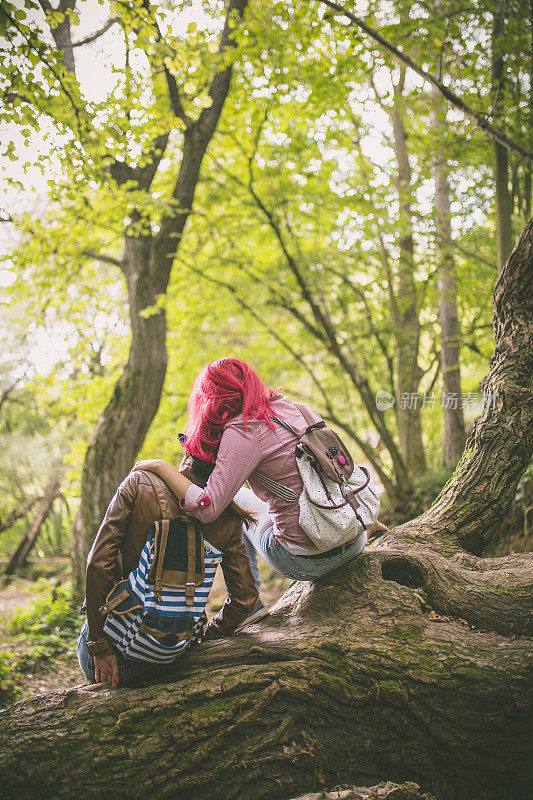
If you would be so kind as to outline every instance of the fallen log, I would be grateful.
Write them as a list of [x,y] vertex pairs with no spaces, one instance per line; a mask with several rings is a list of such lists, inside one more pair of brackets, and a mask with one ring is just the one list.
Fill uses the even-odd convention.
[[22,537],[16,550],[6,568],[5,574],[10,575],[23,566],[37,539],[41,528],[51,511],[55,500],[59,494],[60,474],[59,470],[54,469],[53,474],[39,503],[36,514]]

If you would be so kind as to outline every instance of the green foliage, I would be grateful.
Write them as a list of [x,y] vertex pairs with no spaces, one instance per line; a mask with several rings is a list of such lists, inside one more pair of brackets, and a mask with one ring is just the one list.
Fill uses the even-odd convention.
[[18,699],[20,693],[17,687],[16,682],[13,678],[13,674],[15,665],[15,660],[10,653],[0,649],[0,707],[6,706],[14,702]]
[[380,515],[380,519],[389,526],[401,524],[418,516],[429,508],[453,473],[453,469],[440,466],[429,471],[413,479],[412,491],[409,496],[409,500],[401,507],[392,504],[386,494],[382,500]]
[[[166,292],[140,313],[144,318],[164,308],[168,325],[169,367],[160,407],[140,455],[178,459],[177,433],[184,424],[188,389],[200,365],[229,352],[253,363],[271,386],[312,403],[331,421],[345,423],[359,461],[371,455],[389,479],[396,480],[393,462],[347,366],[355,363],[371,395],[381,388],[394,393],[398,339],[389,291],[401,291],[399,247],[406,231],[414,240],[413,280],[420,326],[420,390],[440,393],[437,250],[432,210],[434,155],[444,154],[451,184],[453,252],[458,285],[463,390],[475,392],[493,346],[490,299],[497,274],[491,141],[460,113],[448,108],[445,131],[438,139],[428,121],[433,102],[427,86],[408,72],[401,99],[394,93],[402,74],[393,59],[320,3],[253,0],[226,63],[234,62],[232,88],[202,170],[193,209]],[[151,242],[174,205],[173,191],[183,146],[184,121],[171,110],[164,69],[175,79],[185,114],[194,119],[211,103],[206,88],[221,59],[216,51],[221,3],[203,3],[189,22],[190,3],[179,0],[164,4],[110,3],[109,13],[119,21],[96,43],[74,49],[77,66],[85,58],[91,74],[70,71],[52,37],[65,18],[30,1],[3,4],[2,33],[8,45],[0,72],[7,167],[18,166],[7,183],[11,238],[3,239],[8,257],[0,274],[1,351],[0,392],[16,384],[0,411],[0,520],[43,491],[50,462],[58,456],[68,465],[62,487],[72,512],[58,503],[41,536],[45,553],[63,549],[78,500],[80,471],[90,435],[128,358],[131,324],[121,263],[127,236]],[[367,21],[429,71],[438,73],[471,105],[490,117],[494,103],[491,82],[491,5],[467,5],[451,0],[420,5],[397,0],[392,3],[368,2],[363,12]],[[506,93],[502,99],[506,131],[518,141],[531,141],[530,99],[529,6],[522,0],[511,0],[506,18]],[[426,407],[421,415],[430,473],[441,468],[443,444],[442,408]],[[412,183],[399,191],[391,112],[395,101],[405,129]],[[515,233],[519,232],[527,205],[528,168],[510,155]],[[156,138],[168,134],[163,156],[148,190],[137,183]],[[85,37],[95,3],[82,0],[69,20],[73,42]],[[42,171],[46,191],[38,204],[21,179],[23,169]],[[2,535],[0,549],[11,551],[28,520],[24,518]],[[344,364],[324,339],[320,312],[331,324]],[[35,350],[55,349],[56,357],[35,368]],[[397,422],[393,408],[384,417],[392,438],[397,441]],[[407,224],[399,209],[403,191],[413,210]]]
[[70,583],[52,587],[48,581],[40,580],[35,584],[34,599],[28,607],[14,614],[5,627],[7,637],[21,639],[32,645],[31,658],[38,661],[51,659],[57,655],[75,652],[77,638],[83,617],[72,598]]
[[38,579],[32,587],[32,599],[28,605],[15,611],[11,618],[4,622],[2,629],[2,647],[0,651],[0,706],[7,705],[26,693],[28,681],[52,671],[63,670],[68,666],[76,663],[76,645],[83,618],[84,618],[72,598],[71,584],[57,585],[56,579]]

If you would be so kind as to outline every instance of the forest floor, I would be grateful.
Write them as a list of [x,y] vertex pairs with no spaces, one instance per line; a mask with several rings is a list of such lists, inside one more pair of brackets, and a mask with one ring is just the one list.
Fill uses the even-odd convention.
[[[0,590],[0,707],[22,698],[49,691],[57,691],[87,682],[79,669],[76,654],[76,631],[84,618],[76,609],[67,608],[60,588],[70,580],[66,563],[58,562],[58,570],[55,574],[33,578],[15,576],[11,581],[4,577]],[[261,587],[261,598],[267,607],[273,606],[292,581],[277,574],[260,560]],[[207,606],[208,617],[213,616],[223,604],[227,594],[222,572],[219,566]]]

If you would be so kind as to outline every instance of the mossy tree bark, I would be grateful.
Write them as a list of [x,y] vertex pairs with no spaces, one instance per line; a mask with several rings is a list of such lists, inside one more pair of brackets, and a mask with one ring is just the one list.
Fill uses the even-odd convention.
[[533,450],[533,222],[528,224],[499,279],[494,296],[496,346],[484,388],[494,396],[475,425],[455,474],[431,508],[422,516],[385,534],[359,558],[321,581],[294,583],[266,620],[231,639],[204,645],[180,662],[159,684],[135,689],[82,688],[22,701],[1,714],[0,768],[3,788],[21,798],[98,798],[110,792],[132,799],[154,793],[161,798],[214,799],[290,798],[316,787],[344,784],[370,786],[383,780],[412,780],[440,800],[501,800],[527,796],[530,789],[532,623],[533,589],[531,582],[532,553],[486,559],[482,554],[486,541],[495,537]]

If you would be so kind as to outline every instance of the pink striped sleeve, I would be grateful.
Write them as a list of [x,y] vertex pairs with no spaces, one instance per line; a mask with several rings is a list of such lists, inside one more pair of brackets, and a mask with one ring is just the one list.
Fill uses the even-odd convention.
[[204,489],[194,485],[188,487],[182,506],[186,512],[204,522],[209,522],[217,518],[233,499],[239,489],[262,460],[262,453],[255,433],[256,423],[250,422],[246,431],[243,424],[229,425],[224,431],[217,456],[215,467]]

